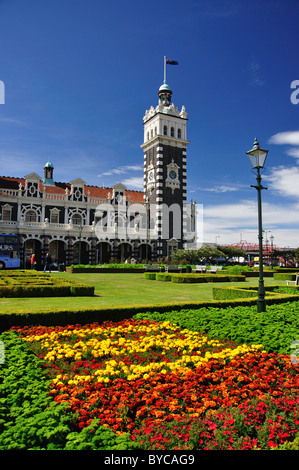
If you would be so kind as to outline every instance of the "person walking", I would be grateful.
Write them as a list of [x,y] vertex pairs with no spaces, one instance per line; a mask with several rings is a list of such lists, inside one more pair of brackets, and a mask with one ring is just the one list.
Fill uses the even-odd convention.
[[49,253],[46,254],[44,270],[45,273],[48,268],[49,272],[50,273],[51,273],[51,269],[52,261],[51,257]]
[[35,269],[36,265],[35,254],[32,254],[31,259],[31,269]]

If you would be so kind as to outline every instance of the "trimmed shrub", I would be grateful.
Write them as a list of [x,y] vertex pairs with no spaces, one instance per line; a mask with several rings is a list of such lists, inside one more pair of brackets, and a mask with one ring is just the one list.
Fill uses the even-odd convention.
[[292,281],[294,281],[296,278],[296,274],[286,273],[274,273],[274,276],[273,276],[275,280]]
[[167,282],[171,281],[172,275],[173,274],[163,273],[156,273],[156,280],[159,281]]
[[235,275],[201,274],[191,274],[188,273],[184,274],[171,274],[171,281],[175,283],[191,283],[212,282],[245,282],[245,276],[241,275]]
[[156,280],[156,273],[147,272],[145,273],[144,274],[144,278],[147,279],[152,280]]
[[80,282],[64,279],[65,278],[52,277],[48,274],[38,273],[31,271],[11,271],[3,276],[1,271],[0,274],[0,297],[7,297],[11,298],[16,297],[49,297],[72,296],[94,296],[94,287]]
[[[88,324],[94,322],[101,324],[106,321],[118,322],[131,317],[139,313],[143,313],[158,312],[162,313],[187,309],[213,308],[226,309],[230,307],[245,306],[256,306],[256,298],[241,298],[239,299],[216,300],[193,302],[178,302],[157,304],[126,306],[90,308],[54,309],[44,309],[43,311],[33,312],[26,310],[17,310],[13,313],[0,312],[0,331],[4,331],[9,329],[14,326],[33,326],[37,325],[50,326],[65,326],[69,324]],[[276,304],[280,304],[296,300],[298,300],[298,295],[293,295],[278,294],[267,297],[267,305]]]
[[225,300],[241,298],[256,298],[258,297],[257,290],[241,289],[233,288],[229,287],[225,288],[218,287],[214,287],[212,293],[213,291],[213,299],[218,300]]

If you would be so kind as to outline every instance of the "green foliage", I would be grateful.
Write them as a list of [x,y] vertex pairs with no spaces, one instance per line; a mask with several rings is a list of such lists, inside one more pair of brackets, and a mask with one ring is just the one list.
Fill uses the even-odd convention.
[[116,435],[111,429],[101,425],[99,419],[94,419],[88,427],[83,428],[81,432],[73,432],[68,435],[65,450],[127,450],[140,449],[139,444],[133,442],[128,434]]
[[29,351],[25,343],[13,332],[5,332],[0,337],[5,346],[5,364],[0,365],[0,450],[45,449],[51,448],[62,449],[67,435],[71,430],[71,423],[72,417],[68,409],[67,405],[54,402],[52,398],[48,396],[50,383],[46,378],[43,371],[41,360]]
[[159,281],[167,282],[171,281],[171,279],[172,275],[167,273],[156,273],[156,280]]
[[[159,281],[178,283],[194,283],[217,282],[241,282],[246,280],[245,276],[239,275],[208,274],[210,273],[204,274],[182,273],[155,273],[155,279]],[[149,277],[145,275],[145,279],[154,279],[154,277]]]
[[[213,287],[213,298],[216,300],[223,300],[243,298],[258,298],[258,286],[254,287],[228,287],[224,288],[220,287]],[[299,291],[296,287],[288,286],[266,286],[265,290],[266,298],[267,300],[270,296],[271,300],[275,299],[275,295],[284,294],[294,296],[299,295]]]
[[287,273],[274,273],[273,277],[274,277],[275,280],[279,280],[288,281],[286,280],[292,281],[296,279],[296,275],[295,274]]
[[73,268],[77,268],[94,269],[94,268],[99,269],[103,268],[122,269],[143,269],[145,265],[141,264],[121,263],[110,263],[106,264],[90,265],[78,264],[74,264],[69,267]]
[[219,287],[215,287],[217,288],[213,288],[213,298],[216,300],[224,300],[242,298],[248,298],[252,297],[257,298],[257,290],[253,290],[230,287],[223,288]]
[[48,274],[31,271],[19,270],[21,271],[14,271],[4,272],[3,276],[0,270],[0,297],[5,297],[9,298],[14,297],[37,297],[80,296],[94,296],[94,287],[72,280],[51,276]]
[[264,348],[269,352],[275,352],[283,354],[292,354],[291,346],[292,342],[299,339],[299,319],[298,315],[299,307],[299,300],[282,304],[267,305],[266,312],[258,313],[256,306],[226,306],[226,308],[219,308],[211,306],[206,308],[192,309],[185,309],[178,311],[166,312],[162,313],[156,312],[140,313],[133,318],[147,318],[159,321],[169,321],[185,328],[207,334],[210,338],[228,339],[239,343],[254,344],[263,344]]
[[176,262],[185,262],[191,264],[196,264],[204,262],[211,262],[216,259],[222,258],[223,259],[228,259],[232,257],[245,257],[245,252],[237,247],[221,246],[214,247],[204,244],[203,243],[202,247],[196,250],[187,250],[181,249],[176,251],[173,257]]
[[68,404],[55,402],[49,394],[51,382],[46,376],[42,361],[30,351],[25,342],[21,340],[15,332],[11,331],[1,334],[0,340],[4,342],[5,348],[5,363],[0,366],[0,450],[79,450],[83,449],[98,450],[104,449],[121,450],[135,449],[139,446],[133,443],[127,434],[119,436],[112,430],[100,425],[98,420],[94,420],[88,427],[81,430],[76,427],[76,416],[72,413]]
[[286,442],[277,446],[271,450],[289,450],[287,451],[294,450],[299,450],[299,434],[298,432],[295,438],[292,442]]
[[144,278],[150,280],[156,280],[156,273],[155,273],[148,272],[144,273]]
[[233,275],[213,274],[186,274],[171,274],[171,282],[182,283],[188,283],[209,282],[241,282],[245,281],[245,276],[239,275]]
[[299,295],[299,287],[293,286],[275,286],[274,288],[274,292],[294,295]]
[[119,263],[109,263],[111,264],[95,265],[82,265],[84,264],[76,265],[71,265],[70,267],[66,267],[66,272],[79,273],[107,273],[120,272],[118,273],[125,272],[144,272],[144,264]]

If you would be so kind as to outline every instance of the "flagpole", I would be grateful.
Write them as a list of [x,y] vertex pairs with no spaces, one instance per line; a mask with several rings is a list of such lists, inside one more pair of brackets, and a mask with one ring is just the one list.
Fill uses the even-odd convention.
[[164,83],[166,83],[166,56],[164,56]]

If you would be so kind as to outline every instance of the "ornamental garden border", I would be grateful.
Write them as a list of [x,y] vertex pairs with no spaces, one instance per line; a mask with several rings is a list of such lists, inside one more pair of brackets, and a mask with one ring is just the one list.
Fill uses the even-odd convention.
[[47,273],[43,273],[35,271],[19,270],[16,271],[9,270],[5,271],[0,271],[0,298],[27,297],[44,297],[79,296],[94,296],[95,287],[77,281],[61,278],[51,276]]

